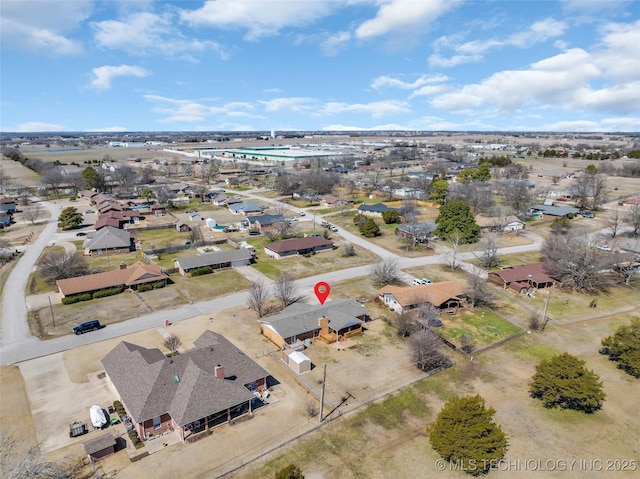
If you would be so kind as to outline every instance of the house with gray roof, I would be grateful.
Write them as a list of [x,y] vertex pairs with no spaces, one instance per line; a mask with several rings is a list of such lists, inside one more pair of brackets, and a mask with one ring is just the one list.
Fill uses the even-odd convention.
[[436,225],[434,221],[428,220],[423,223],[409,224],[401,224],[398,226],[396,234],[400,237],[412,243],[412,244],[427,243],[429,238],[436,229]]
[[363,305],[354,300],[348,299],[341,299],[328,302],[321,306],[314,306],[302,303],[296,303],[286,308],[279,315],[259,320],[262,334],[275,344],[284,349],[292,347],[296,347],[306,339],[315,339],[319,337],[327,342],[333,342],[341,338],[349,337],[362,332],[362,324],[370,319]]
[[229,211],[234,214],[242,214],[246,215],[260,213],[263,211],[263,207],[253,202],[239,202],[241,203],[229,204],[228,207]]
[[390,207],[382,203],[377,203],[369,205],[365,204],[362,204],[357,208],[358,212],[366,216],[380,217],[387,211],[399,211],[399,209]]
[[580,212],[579,208],[568,206],[555,206],[543,204],[539,204],[537,205],[533,205],[530,209],[530,211],[535,211],[543,213],[545,215],[560,217],[566,217],[571,214],[575,216]]
[[84,241],[82,246],[85,255],[90,255],[112,253],[124,253],[134,251],[134,247],[132,239],[129,232],[112,226],[106,226],[93,233],[89,233]]
[[293,238],[269,243],[264,246],[264,252],[269,256],[280,260],[284,257],[295,255],[301,255],[309,253],[332,249],[334,244],[333,242],[318,236],[310,236],[301,238]]
[[282,214],[263,214],[259,215],[251,216],[241,222],[242,225],[256,230],[262,232],[263,230],[267,230],[274,227],[279,224],[284,222],[286,220]]
[[122,341],[101,360],[109,383],[127,412],[138,435],[144,441],[174,430],[178,431],[181,439],[189,441],[217,426],[231,422],[241,417],[252,417],[254,405],[261,391],[266,390],[269,373],[221,335],[208,330],[194,341],[194,349],[167,358],[160,349],[150,349]]
[[210,267],[215,270],[220,269],[231,268],[248,265],[253,257],[252,253],[245,248],[238,248],[240,249],[227,251],[218,251],[192,256],[180,258],[175,260],[175,266],[184,277],[193,269],[204,267]]

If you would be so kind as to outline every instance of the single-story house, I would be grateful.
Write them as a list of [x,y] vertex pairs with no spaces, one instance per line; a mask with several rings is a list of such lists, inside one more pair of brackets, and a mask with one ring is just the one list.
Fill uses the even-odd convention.
[[0,212],[11,214],[15,214],[17,208],[16,203],[14,198],[4,197],[0,199]]
[[539,204],[537,205],[533,205],[530,209],[530,211],[537,211],[547,215],[559,217],[566,217],[569,215],[578,215],[581,209],[569,206],[555,206],[549,205]]
[[12,220],[12,215],[8,213],[4,212],[0,212],[0,224],[4,226],[8,226],[11,224]]
[[493,217],[477,216],[475,219],[476,223],[480,228],[481,232],[513,232],[523,230],[526,224],[514,215],[510,215],[505,217]]
[[265,214],[259,215],[251,216],[241,222],[242,225],[251,228],[255,229],[261,232],[268,229],[272,228],[276,225],[285,221],[284,215],[280,214]]
[[167,358],[160,349],[150,349],[122,341],[101,360],[109,382],[131,419],[135,430],[143,441],[172,430],[178,430],[183,441],[197,434],[242,417],[251,417],[254,402],[259,400],[258,395],[267,388],[267,378],[270,374],[221,335],[208,330],[195,340],[193,349]]
[[362,204],[357,208],[358,212],[366,216],[381,217],[384,212],[393,210],[398,211],[400,210],[396,208],[389,207],[383,203],[377,203],[370,205]]
[[180,258],[175,260],[175,265],[184,277],[193,269],[204,267],[210,267],[213,269],[218,269],[231,268],[239,266],[244,266],[249,264],[253,256],[246,248],[240,248],[236,250],[226,251],[218,251],[192,256]]
[[402,287],[390,285],[385,286],[378,291],[379,298],[389,309],[400,314],[409,311],[418,307],[424,303],[429,303],[440,309],[449,309],[461,307],[464,299],[466,299],[466,286],[461,282],[453,280],[434,283],[426,285],[417,285]]
[[92,460],[101,459],[115,453],[116,440],[111,433],[106,433],[87,441],[83,442],[83,446],[87,455]]
[[351,199],[340,198],[333,195],[328,194],[321,197],[321,203],[323,207],[339,207],[350,206],[355,202]]
[[430,236],[432,236],[433,232],[436,228],[435,222],[431,221],[425,221],[427,222],[416,224],[400,224],[397,229],[397,235],[406,240],[415,243],[427,243]]
[[524,294],[528,292],[533,288],[537,289],[544,288],[554,287],[556,283],[560,282],[560,278],[555,278],[549,273],[548,269],[544,263],[541,262],[508,267],[488,273],[488,281],[505,289],[509,288],[519,293]]
[[310,237],[288,239],[280,241],[269,243],[264,246],[264,252],[269,256],[277,259],[281,259],[284,257],[294,255],[301,255],[312,252],[317,252],[334,248],[333,247],[334,243],[319,236],[308,236]]
[[163,205],[157,203],[150,206],[151,213],[158,217],[164,216],[166,213],[166,207]]
[[314,339],[319,338],[328,343],[334,342],[339,339],[346,338],[362,333],[362,324],[369,319],[364,306],[353,299],[342,299],[328,302],[321,306],[314,306],[302,303],[297,303],[285,308],[279,315],[259,320],[262,334],[279,347],[285,349],[291,348],[296,349],[304,344],[305,339]]
[[240,203],[228,204],[228,208],[231,213],[236,214],[242,214],[246,215],[260,213],[263,211],[263,207],[253,202],[238,202]]
[[117,253],[134,251],[134,247],[132,239],[129,232],[112,226],[106,226],[93,233],[89,233],[84,241],[82,246],[85,255],[102,254],[103,252],[113,253]]
[[139,211],[129,210],[124,210],[120,211],[114,210],[110,210],[104,214],[100,214],[95,224],[95,229],[97,230],[109,225],[123,230],[125,224],[132,224],[139,219],[140,215]]
[[104,289],[121,286],[135,290],[141,284],[152,283],[160,281],[166,284],[169,277],[156,265],[137,262],[129,266],[123,263],[116,270],[70,278],[58,280],[56,282],[59,291],[64,297],[82,293],[90,293]]

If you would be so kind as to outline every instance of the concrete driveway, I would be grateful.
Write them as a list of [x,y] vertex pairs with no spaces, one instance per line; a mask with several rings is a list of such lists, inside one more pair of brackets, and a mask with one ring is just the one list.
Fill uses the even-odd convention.
[[[84,383],[72,382],[66,372],[62,352],[22,363],[19,366],[25,383],[41,454],[45,454],[72,444],[81,443],[104,432],[99,430],[93,431],[89,415],[89,408],[93,405],[98,405],[106,409],[111,405],[116,397],[108,385],[105,377],[100,378],[98,373],[91,374]],[[85,422],[89,430],[88,434],[74,438],[69,438],[69,424],[77,421]]]

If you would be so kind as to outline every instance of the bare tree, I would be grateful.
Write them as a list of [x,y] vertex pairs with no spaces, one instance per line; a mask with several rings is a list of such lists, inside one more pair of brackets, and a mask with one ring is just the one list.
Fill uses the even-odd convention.
[[86,259],[81,255],[74,252],[62,251],[64,252],[56,252],[45,255],[41,260],[38,267],[38,271],[42,276],[51,281],[73,277],[80,276],[88,272],[89,268]]
[[258,316],[261,317],[266,313],[265,309],[266,303],[270,296],[269,292],[267,288],[262,280],[258,280],[250,283],[248,293],[249,293],[248,302],[248,307],[253,310],[257,312]]
[[5,479],[71,479],[77,477],[79,472],[83,467],[81,461],[75,460],[68,456],[57,462],[49,461],[44,458],[40,453],[38,447],[24,448],[14,436],[3,433],[0,437],[0,469]]
[[279,276],[274,285],[274,295],[277,300],[280,301],[282,308],[286,308],[288,306],[297,302],[303,298],[298,292],[298,286],[294,281],[292,276],[287,273],[284,273]]
[[468,353],[472,352],[475,347],[475,340],[473,334],[469,332],[465,332],[460,336],[460,340],[461,348],[464,352]]
[[418,206],[414,200],[403,200],[400,210],[400,214],[402,217],[404,223],[410,224],[415,223],[418,213]]
[[569,191],[573,196],[577,204],[581,209],[588,208],[595,210],[599,209],[600,205],[607,200],[607,175],[600,173],[585,173],[577,176],[569,188]]
[[393,258],[386,258],[371,266],[371,272],[375,281],[380,284],[386,285],[389,284],[399,282],[400,278],[400,268],[397,259]]
[[453,360],[443,351],[443,345],[442,341],[436,334],[429,330],[424,330],[412,335],[410,342],[411,360],[419,369],[426,372],[438,368],[448,368],[454,364]]
[[57,199],[60,195],[59,189],[62,184],[64,180],[61,169],[56,166],[51,166],[42,173],[40,180],[41,184],[47,188],[47,190],[52,189]]
[[624,223],[624,219],[617,208],[611,211],[610,210],[605,220],[605,226],[611,233],[611,238],[616,238],[616,237]]
[[636,255],[633,253],[621,253],[616,256],[616,263],[613,265],[614,277],[617,283],[627,286],[630,286],[633,280],[639,278],[638,265],[637,267]]
[[541,315],[539,311],[532,311],[529,317],[528,324],[530,329],[533,330],[539,330],[542,328],[543,322],[543,318],[541,318]]
[[42,214],[42,209],[38,206],[30,206],[23,209],[23,218],[28,221],[31,221],[32,224],[35,224],[35,222]]
[[462,236],[458,229],[449,237],[448,242],[451,248],[451,251],[447,253],[447,264],[452,271],[456,270],[460,267],[460,263],[458,260],[458,250],[460,246],[463,242]]
[[495,300],[493,295],[488,286],[487,281],[481,276],[481,271],[476,270],[468,276],[467,283],[467,298],[471,303],[472,307],[476,307],[484,305],[491,306]]
[[632,235],[635,237],[638,237],[640,230],[640,205],[636,204],[628,211],[625,217],[625,222],[630,225],[633,229]]
[[395,314],[392,320],[394,325],[396,328],[399,335],[404,338],[410,336],[416,329],[416,324],[411,315],[405,312],[399,314]]
[[356,255],[355,247],[352,244],[348,243],[346,244],[345,244],[343,248],[343,252],[342,256],[347,257],[357,256]]
[[204,240],[202,231],[201,226],[196,224],[191,226],[189,233],[191,243],[196,244],[196,243],[200,243]]
[[611,269],[612,265],[611,255],[596,249],[592,239],[587,236],[580,235],[570,230],[566,235],[550,235],[544,242],[542,250],[544,257],[544,261],[551,275],[557,278],[562,278],[562,285],[583,292],[592,293],[601,291],[606,288],[608,282],[607,275],[602,274],[602,271]]
[[491,269],[496,267],[500,265],[500,259],[498,251],[499,245],[497,239],[494,235],[488,235],[480,242],[481,250],[481,254],[477,256],[480,261],[482,266],[487,269]]
[[532,205],[534,197],[532,192],[524,181],[517,181],[519,182],[507,183],[505,182],[500,190],[502,193],[504,204],[512,210],[516,216],[522,219],[524,216],[528,208]]
[[118,165],[113,174],[113,178],[119,185],[122,188],[127,192],[130,192],[133,185],[136,177],[136,173],[130,165],[126,164],[121,164],[123,165]]
[[194,172],[194,167],[192,163],[190,162],[185,162],[181,164],[181,168],[185,177],[192,177]]
[[164,347],[170,351],[171,356],[175,355],[178,351],[182,344],[182,341],[180,337],[174,334],[170,334],[170,335],[166,337],[163,343]]

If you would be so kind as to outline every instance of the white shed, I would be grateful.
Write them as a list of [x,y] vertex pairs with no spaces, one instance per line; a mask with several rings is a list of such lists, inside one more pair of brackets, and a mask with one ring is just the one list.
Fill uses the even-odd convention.
[[298,374],[302,374],[311,371],[311,360],[306,355],[299,351],[284,351],[285,360],[290,368],[294,370]]
[[207,218],[205,221],[205,223],[206,227],[212,230],[214,230],[217,225],[217,223],[215,219],[211,218]]

